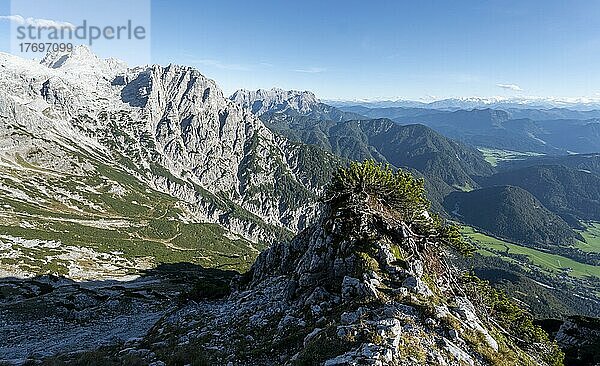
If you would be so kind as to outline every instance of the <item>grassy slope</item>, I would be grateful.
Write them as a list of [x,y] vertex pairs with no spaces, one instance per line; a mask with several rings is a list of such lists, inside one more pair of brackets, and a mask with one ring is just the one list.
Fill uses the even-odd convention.
[[[118,253],[119,258],[130,259],[144,258],[156,265],[162,263],[188,262],[204,266],[242,270],[246,270],[258,253],[249,242],[226,233],[220,226],[212,224],[186,222],[184,209],[180,203],[172,197],[149,188],[132,176],[117,167],[86,157],[86,161],[94,161],[93,173],[82,175],[58,173],[37,168],[24,157],[19,156],[16,160],[21,167],[0,166],[0,174],[13,178],[4,180],[5,191],[0,193],[0,269],[16,266],[29,272],[63,274],[68,273],[69,261],[63,258],[69,251],[68,246],[91,248],[99,255],[103,253]],[[15,242],[14,238],[60,243],[59,247],[51,248],[40,245],[30,248]],[[10,192],[21,191],[30,199],[26,200],[11,196]],[[26,255],[16,258],[10,253],[16,250]],[[115,193],[110,187],[119,186],[123,192]],[[86,263],[77,262],[80,267]],[[131,266],[130,262],[121,266]]]

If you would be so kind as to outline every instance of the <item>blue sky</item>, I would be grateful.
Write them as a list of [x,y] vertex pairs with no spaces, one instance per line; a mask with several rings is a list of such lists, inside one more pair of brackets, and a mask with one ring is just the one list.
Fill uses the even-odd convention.
[[[212,78],[228,93],[238,88],[269,88],[274,86],[290,89],[313,90],[319,97],[341,99],[364,98],[408,98],[471,96],[533,96],[600,97],[600,1],[379,1],[275,0],[233,1],[214,0],[192,1],[154,0],[152,6],[151,41],[153,62],[164,64],[177,63],[193,65]],[[96,51],[103,56],[110,56],[110,49]],[[10,11],[5,3],[0,13],[6,14]],[[513,90],[498,85],[512,85]],[[4,39],[1,48],[8,49]]]

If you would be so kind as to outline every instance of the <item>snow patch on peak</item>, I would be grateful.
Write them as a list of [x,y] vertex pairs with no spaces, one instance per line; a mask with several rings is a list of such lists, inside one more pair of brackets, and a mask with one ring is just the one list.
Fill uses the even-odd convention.
[[127,66],[124,62],[113,58],[101,59],[92,52],[90,48],[84,45],[78,45],[70,51],[49,51],[39,63],[51,69],[61,69],[71,71],[78,73],[104,73],[113,74],[125,71]]
[[539,109],[564,108],[581,111],[587,111],[596,109],[600,109],[600,95],[595,96],[581,97],[549,97],[529,96],[509,97],[503,96],[481,97],[460,97],[440,99],[433,97],[424,98],[419,100],[393,99],[371,99],[327,100],[324,102],[336,107],[361,106],[369,108],[386,108],[390,107],[415,108],[424,108],[446,110],[492,108],[503,108],[526,109],[532,108]]

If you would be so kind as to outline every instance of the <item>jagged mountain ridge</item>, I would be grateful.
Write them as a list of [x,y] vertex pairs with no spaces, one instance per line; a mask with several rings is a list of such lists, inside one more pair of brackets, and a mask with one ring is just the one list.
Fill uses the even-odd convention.
[[[224,235],[262,244],[289,236],[306,225],[314,213],[316,199],[329,175],[341,162],[333,155],[272,134],[257,117],[225,98],[216,84],[191,67],[171,65],[165,67],[157,65],[131,68],[113,60],[101,60],[84,47],[77,47],[72,53],[47,55],[41,64],[0,53],[0,114],[3,175],[9,178],[2,192],[6,200],[19,194],[33,205],[26,210],[52,211],[42,198],[53,201],[58,195],[54,178],[84,182],[88,179],[99,178],[110,188],[96,194],[88,184],[69,183],[64,189],[65,201],[72,206],[54,212],[63,216],[76,214],[86,227],[100,215],[116,220],[127,219],[130,210],[148,213],[153,220],[169,219],[159,225],[175,226],[176,219],[191,223],[217,223],[231,233]],[[23,220],[23,209],[11,201],[4,204],[7,217],[2,223],[14,234],[9,241],[24,235],[29,239],[45,239],[35,237],[42,225]],[[127,198],[133,188],[152,203],[152,195],[166,194],[171,209],[165,216],[140,201]],[[111,233],[117,223],[101,228]],[[158,234],[170,239],[166,232],[159,229]],[[166,239],[151,237],[158,244]],[[89,208],[76,207],[81,202]],[[26,232],[30,225],[39,226]],[[24,190],[23,184],[34,185]]]
[[360,118],[361,116],[354,113],[344,112],[336,108],[321,102],[312,92],[308,91],[285,90],[277,88],[273,88],[269,90],[262,89],[254,90],[240,89],[233,93],[229,98],[236,103],[246,109],[248,109],[257,116],[261,116],[267,113],[279,112],[289,114],[293,114],[305,116],[319,120],[325,120],[342,121]]
[[[250,181],[260,182],[263,177],[251,169],[241,168],[249,152],[256,152],[262,163],[266,160],[280,160],[285,163],[294,156],[293,144],[279,148],[285,141],[276,139],[262,123],[226,100],[214,81],[207,79],[193,68],[173,65],[166,67],[156,65],[143,69],[136,69],[104,76],[109,81],[114,92],[119,92],[122,100],[132,108],[128,108],[121,102],[109,108],[108,104],[100,106],[97,111],[87,110],[98,114],[92,120],[82,121],[76,127],[84,131],[98,134],[97,127],[108,127],[107,137],[115,137],[117,128],[125,130],[128,126],[115,118],[115,109],[122,108],[133,115],[128,122],[136,126],[129,131],[117,131],[129,134],[132,139],[143,137],[145,132],[154,138],[156,156],[152,156],[175,176],[186,179],[248,207],[249,211],[263,217],[271,223],[281,223],[284,219],[275,213],[276,209],[264,207],[260,208],[249,203],[253,198],[246,193],[252,188]],[[60,89],[64,80],[49,78],[40,89],[44,98],[53,109],[60,100],[67,100],[73,93]],[[72,107],[61,112],[82,117],[81,110]],[[302,178],[295,178],[294,167],[286,167],[289,174],[302,186]],[[87,107],[86,101],[78,104],[83,108]],[[245,182],[238,177],[246,173]],[[133,149],[121,143],[121,148]],[[275,170],[273,165],[263,170]],[[68,65],[68,61],[58,67]],[[47,109],[46,113],[55,112]]]
[[249,108],[254,114],[260,115],[271,110],[284,110],[290,108],[296,110],[301,113],[307,113],[311,112],[318,107],[319,102],[314,93],[307,91],[287,91],[277,88],[273,88],[269,90],[259,89],[255,91],[246,90],[242,89],[235,92],[230,97],[231,100],[241,105],[245,108]]
[[[369,159],[390,163],[394,167],[406,167],[415,169],[434,182],[441,180],[449,186],[443,187],[435,187],[435,191],[447,193],[454,187],[476,187],[477,183],[471,177],[477,175],[490,175],[493,170],[478,151],[451,140],[422,125],[400,126],[388,119],[382,118],[370,119],[351,113],[343,119],[337,119],[327,115],[320,115],[288,107],[282,108],[260,109],[256,112],[269,128],[293,140],[322,147],[340,156],[358,161]],[[252,92],[243,92],[239,91],[230,98],[247,107],[252,105],[269,106],[271,98],[260,91]],[[338,111],[333,115],[343,115],[343,112],[333,107],[328,108]],[[286,92],[295,95],[303,95],[296,92]]]

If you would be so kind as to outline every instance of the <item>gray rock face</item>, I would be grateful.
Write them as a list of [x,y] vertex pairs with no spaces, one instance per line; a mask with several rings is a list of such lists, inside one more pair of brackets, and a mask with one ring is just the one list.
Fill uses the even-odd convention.
[[[175,197],[185,206],[189,220],[218,223],[233,232],[253,241],[270,241],[283,232],[293,233],[303,228],[314,214],[316,198],[323,186],[315,181],[305,162],[319,165],[324,157],[307,156],[303,147],[273,135],[256,116],[225,97],[216,84],[193,68],[173,65],[129,68],[116,60],[101,60],[84,47],[78,47],[71,53],[48,54],[40,64],[5,54],[0,54],[0,129],[0,153],[3,159],[18,167],[16,155],[28,160],[35,150],[40,156],[61,156],[72,164],[70,172],[83,171],[85,164],[107,163],[125,171],[153,188]],[[24,136],[15,139],[14,129],[24,132]],[[85,153],[85,160],[79,152]]]
[[[197,71],[189,67],[171,66],[167,67],[153,66],[150,70],[146,70],[151,88],[144,108],[151,131],[155,137],[156,149],[161,153],[162,163],[168,170],[197,184],[215,194],[223,196],[273,225],[282,226],[294,231],[302,227],[300,213],[313,203],[314,193],[295,175],[298,167],[288,163],[288,156],[293,154],[293,147],[281,140],[277,140],[267,128],[253,115],[226,99],[213,81],[205,78]],[[292,197],[284,197],[274,188],[276,181],[287,180],[297,191],[287,193]],[[296,199],[301,193],[311,199]],[[145,97],[143,93],[133,100]]]
[[259,116],[265,113],[275,111],[283,111],[289,109],[296,111],[302,114],[309,114],[317,109],[320,102],[313,93],[306,91],[288,91],[276,88],[268,90],[260,89],[255,91],[245,90],[238,90],[229,98],[244,108]]
[[423,281],[418,277],[408,276],[403,282],[403,286],[416,294],[427,297],[433,295],[431,291]]
[[236,104],[258,116],[263,117],[269,115],[276,115],[283,116],[287,115],[304,116],[318,120],[337,121],[343,121],[360,118],[357,114],[343,112],[332,106],[322,103],[312,92],[306,91],[285,90],[274,88],[269,90],[260,89],[255,91],[243,90],[238,90],[228,98]]
[[557,343],[565,353],[566,364],[596,365],[600,363],[600,321],[594,318],[582,317],[577,316],[569,318],[563,322],[554,336]]
[[186,287],[182,281],[158,275],[153,275],[125,283],[120,283],[116,281],[76,282],[51,276],[45,276],[27,280],[11,279],[3,279],[0,283],[0,291],[4,294],[0,299],[0,363],[21,364],[27,359],[38,359],[62,353],[92,349],[120,342],[132,342],[139,341],[165,313],[176,305],[177,296]]

